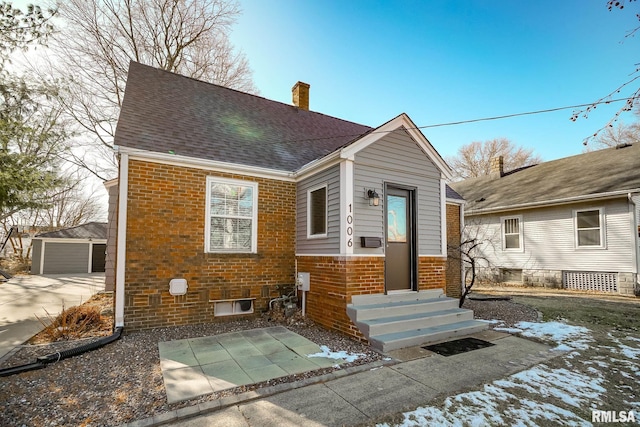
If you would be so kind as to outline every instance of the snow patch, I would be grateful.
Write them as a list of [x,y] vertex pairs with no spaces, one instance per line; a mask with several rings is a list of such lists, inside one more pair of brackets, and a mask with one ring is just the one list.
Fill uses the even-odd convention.
[[546,322],[542,323],[521,321],[515,324],[515,328],[496,328],[493,330],[503,331],[511,333],[520,333],[522,336],[536,338],[544,340],[556,342],[558,345],[554,350],[562,351],[581,350],[587,349],[593,340],[588,329],[584,327],[571,325],[561,322]]
[[320,357],[334,359],[341,359],[348,363],[353,362],[359,358],[365,356],[365,354],[359,353],[349,353],[345,351],[341,351],[333,352],[325,345],[320,346],[321,352],[306,355],[307,358]]

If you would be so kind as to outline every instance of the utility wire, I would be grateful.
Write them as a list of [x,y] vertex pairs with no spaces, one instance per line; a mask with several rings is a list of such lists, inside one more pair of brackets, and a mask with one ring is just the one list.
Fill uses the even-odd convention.
[[[625,102],[629,100],[629,98],[620,98],[618,99],[597,101],[595,102],[570,106],[559,107],[533,111],[509,114],[505,115],[488,117],[443,123],[413,127],[409,130],[418,129],[424,129],[473,123],[486,121],[490,121],[516,117],[546,113],[572,109],[588,107],[603,104],[608,104],[625,101]],[[287,141],[285,142],[303,142],[314,141],[337,138],[352,137],[359,137],[365,134],[346,134],[344,135],[338,135],[297,140]],[[391,131],[377,131],[373,130],[366,134],[386,133],[393,132]]]
[[546,109],[528,112],[517,113],[505,115],[475,119],[453,122],[422,126],[418,126],[417,129],[422,129],[455,125],[486,121],[496,120],[508,118],[552,112],[570,109],[582,108],[602,104],[608,104],[616,102],[627,101],[629,98],[619,98],[621,99],[608,100],[604,100],[592,103]]

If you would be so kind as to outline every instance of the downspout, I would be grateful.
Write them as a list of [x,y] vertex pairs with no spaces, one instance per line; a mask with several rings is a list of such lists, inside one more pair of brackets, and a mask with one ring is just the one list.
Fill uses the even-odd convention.
[[640,284],[640,257],[638,253],[638,249],[640,245],[640,239],[639,232],[638,228],[639,224],[637,216],[637,212],[638,208],[636,204],[632,198],[640,193],[633,193],[629,192],[627,196],[628,198],[630,211],[630,218],[633,240],[632,255],[635,261],[635,266],[636,282]]
[[127,219],[128,178],[128,153],[120,153],[120,169],[119,174],[117,226],[116,266],[115,301],[115,328],[124,327],[125,277],[126,243]]
[[[460,238],[459,247],[460,247],[464,238],[464,229],[465,225],[464,220],[464,203],[459,205],[460,225]],[[461,282],[460,284],[461,288],[461,292],[464,292],[465,288],[466,279],[465,278],[465,273],[464,260],[462,259],[461,250],[460,253],[460,258],[461,278]]]

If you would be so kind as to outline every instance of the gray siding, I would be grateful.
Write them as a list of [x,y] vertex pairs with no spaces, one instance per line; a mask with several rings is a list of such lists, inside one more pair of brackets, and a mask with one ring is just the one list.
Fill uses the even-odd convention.
[[43,274],[40,270],[41,258],[41,250],[43,242],[39,239],[32,239],[32,255],[31,274]]
[[[402,130],[393,132],[356,154],[354,168],[354,252],[358,254],[384,254],[384,248],[361,248],[360,236],[384,237],[384,198],[383,191],[385,183],[416,187],[418,239],[418,250],[420,255],[441,255],[441,204],[440,171],[407,133]],[[381,194],[380,207],[370,207],[363,191],[374,188]]]
[[105,291],[115,291],[115,270],[116,248],[117,226],[117,211],[118,189],[118,185],[114,185],[108,188],[108,207],[107,244],[105,264]]
[[43,274],[74,273],[88,273],[89,269],[89,243],[70,243],[44,242],[44,259]]
[[[562,270],[620,272],[631,272],[635,261],[632,256],[633,235],[629,232],[630,224],[629,207],[626,199],[569,205],[529,210],[499,215],[469,216],[465,217],[467,227],[466,232],[487,242],[484,246],[484,254],[494,267],[536,270]],[[573,211],[591,208],[604,208],[605,248],[576,248]],[[523,251],[506,251],[502,249],[500,216],[522,215],[523,237]]]
[[[303,254],[339,254],[340,250],[340,171],[339,164],[298,183],[297,188],[297,209],[296,232],[296,253]],[[327,216],[328,222],[326,238],[319,238],[307,239],[307,190],[327,183]]]

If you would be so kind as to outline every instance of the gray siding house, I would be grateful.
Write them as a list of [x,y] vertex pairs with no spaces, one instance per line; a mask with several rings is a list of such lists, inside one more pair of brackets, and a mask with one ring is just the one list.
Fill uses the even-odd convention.
[[[325,327],[376,343],[383,350],[467,334],[485,328],[469,310],[457,309],[457,301],[444,297],[447,258],[446,181],[452,177],[449,167],[408,116],[404,113],[375,128],[309,111],[309,85],[298,81],[292,89],[292,106],[131,62],[124,99],[115,137],[120,166],[118,179],[108,183],[111,220],[108,249],[107,278],[115,278],[115,325],[135,329],[214,321],[227,316],[255,314],[269,309],[269,302],[284,290],[298,286],[307,316]],[[412,323],[371,318],[371,306],[389,306],[385,316],[407,315],[392,308],[411,306]],[[366,324],[374,320],[388,336],[382,337]]]
[[82,225],[56,231],[38,234],[32,240],[32,259],[31,274],[51,274],[82,273],[105,272],[105,258],[107,239],[107,223],[91,222]]
[[490,176],[450,184],[466,201],[465,212],[466,234],[484,241],[482,255],[488,260],[482,272],[486,279],[496,282],[512,282],[534,285],[554,286],[582,290],[610,292],[631,295],[638,291],[640,263],[639,235],[640,231],[640,143],[590,152],[508,172],[503,171],[501,159],[494,159]]

